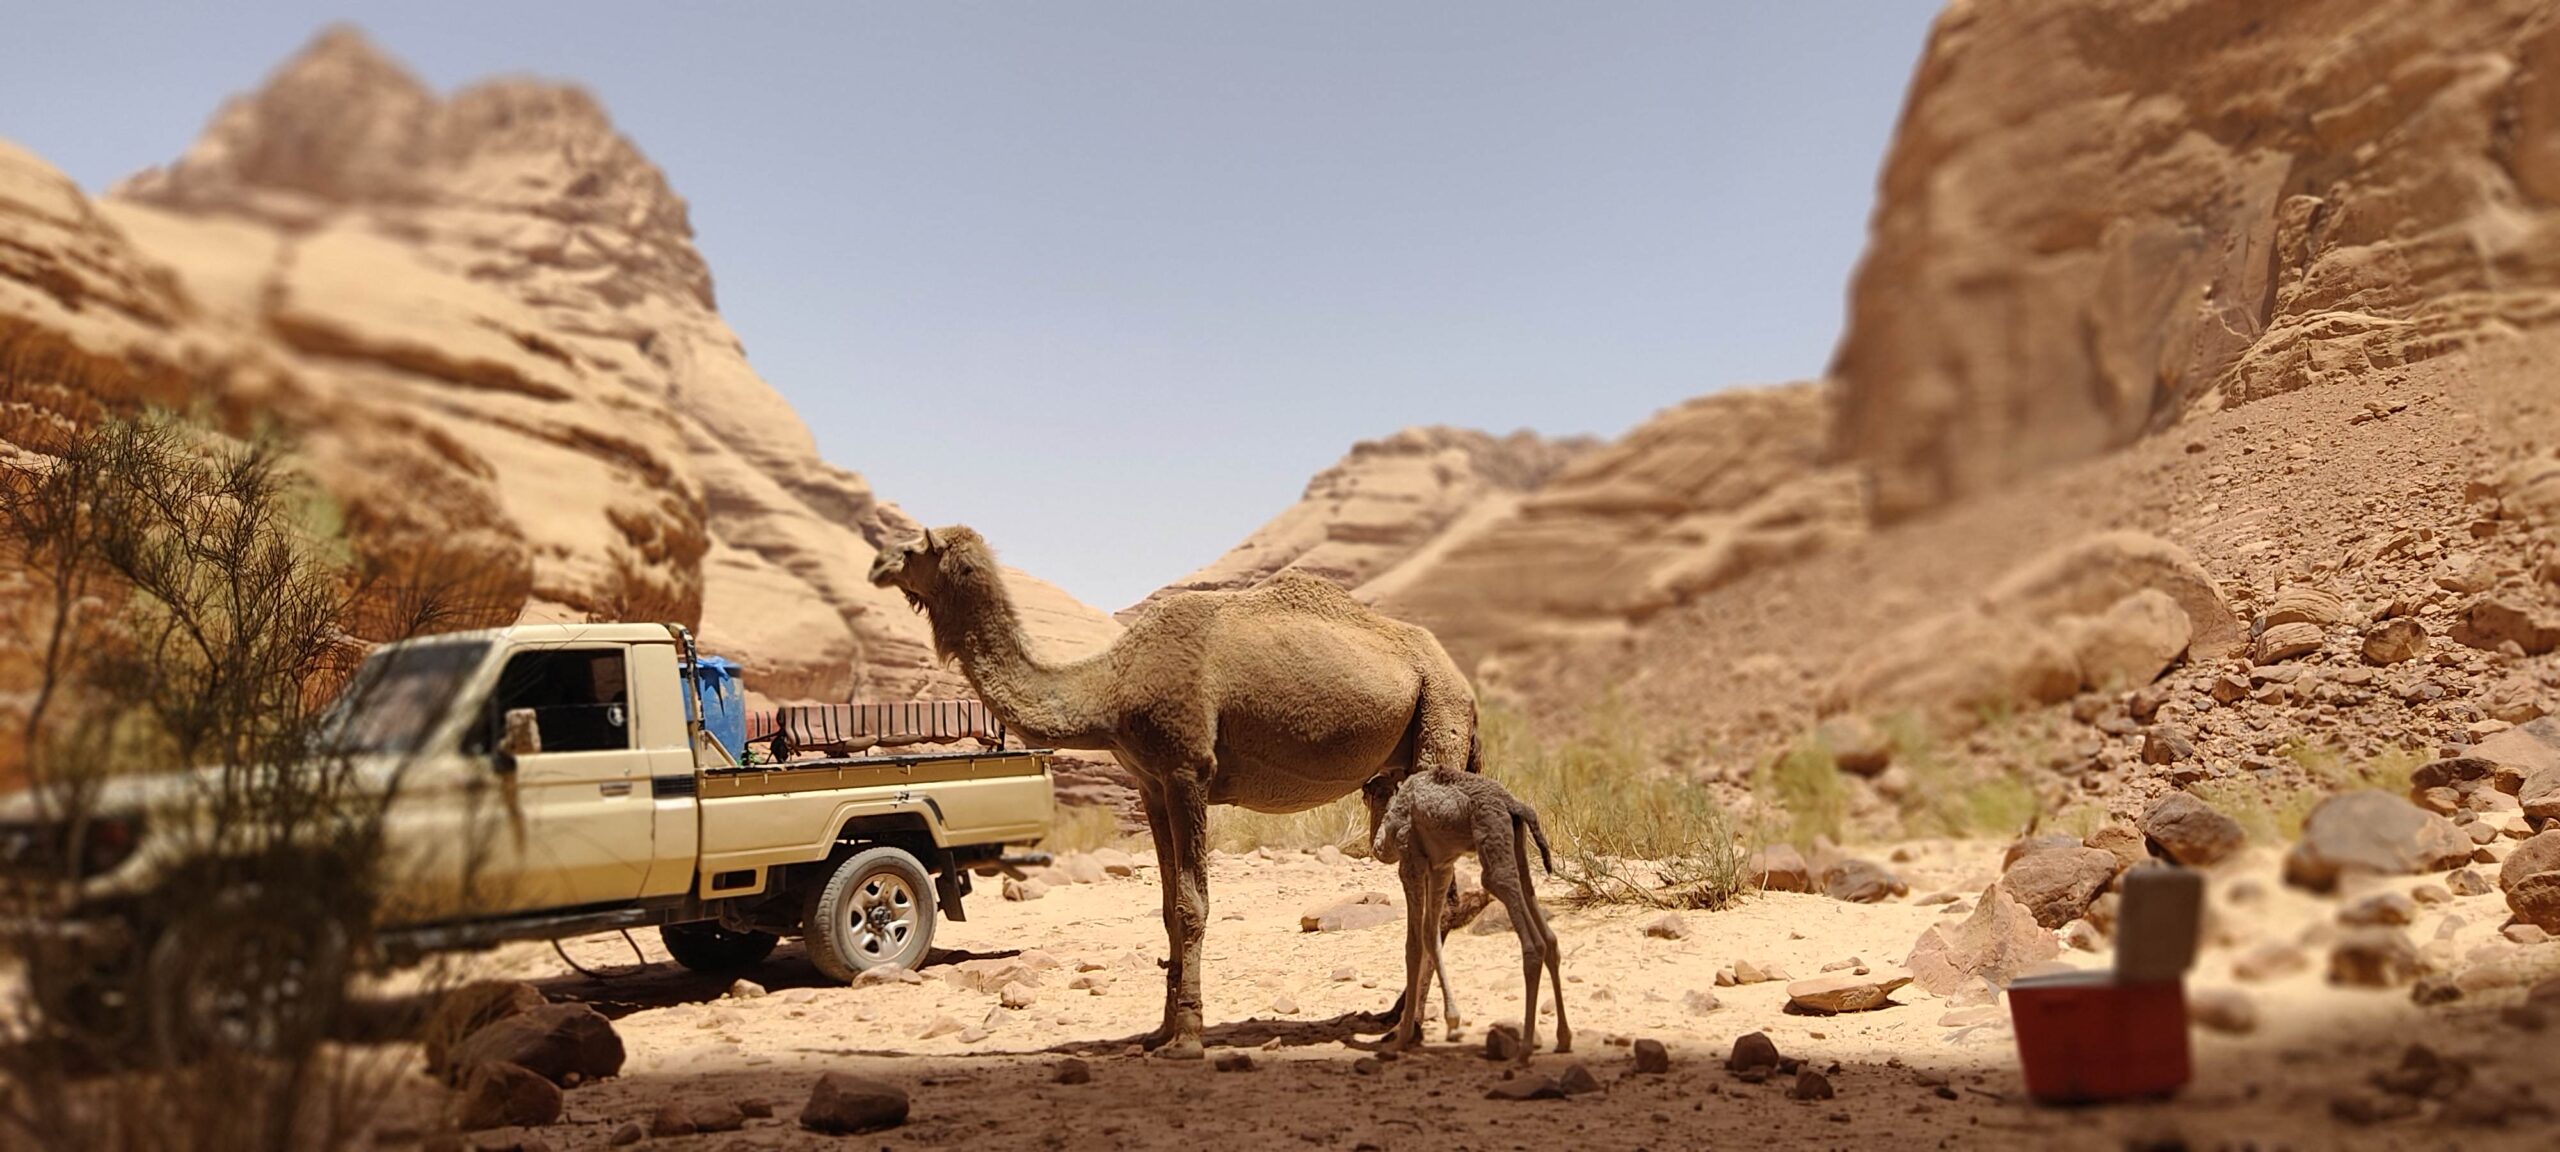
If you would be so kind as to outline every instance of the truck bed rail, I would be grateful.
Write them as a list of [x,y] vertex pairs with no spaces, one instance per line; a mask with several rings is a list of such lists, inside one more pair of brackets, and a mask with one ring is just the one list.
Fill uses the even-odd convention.
[[794,749],[840,757],[874,746],[890,747],[974,738],[1001,749],[1006,735],[1002,722],[980,701],[949,699],[892,703],[788,705],[769,711],[747,713],[745,738],[749,744],[766,744],[780,730]]

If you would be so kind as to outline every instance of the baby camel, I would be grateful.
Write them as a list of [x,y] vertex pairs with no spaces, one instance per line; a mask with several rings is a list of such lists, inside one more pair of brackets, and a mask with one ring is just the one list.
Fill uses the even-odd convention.
[[1523,1053],[1536,1046],[1536,1023],[1541,966],[1553,977],[1557,1008],[1556,1052],[1570,1052],[1571,1034],[1562,1000],[1559,945],[1537,902],[1526,856],[1528,838],[1535,838],[1542,864],[1553,873],[1548,844],[1535,812],[1488,776],[1438,769],[1412,773],[1399,783],[1383,774],[1364,785],[1362,793],[1370,811],[1374,856],[1397,866],[1407,905],[1407,980],[1401,1017],[1386,1047],[1403,1050],[1419,1042],[1423,1011],[1434,974],[1439,976],[1448,1038],[1454,1039],[1460,1018],[1441,961],[1441,922],[1456,860],[1472,851],[1480,860],[1483,887],[1505,907],[1522,947],[1527,1003],[1522,1029]]

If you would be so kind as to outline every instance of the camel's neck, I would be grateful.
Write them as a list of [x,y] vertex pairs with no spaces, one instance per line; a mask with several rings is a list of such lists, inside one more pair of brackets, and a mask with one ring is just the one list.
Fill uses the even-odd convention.
[[1109,748],[1115,725],[1108,706],[1108,664],[1101,656],[1056,667],[1031,655],[1014,606],[999,577],[990,573],[973,586],[949,589],[927,608],[937,650],[954,658],[981,700],[1027,743],[1074,749]]

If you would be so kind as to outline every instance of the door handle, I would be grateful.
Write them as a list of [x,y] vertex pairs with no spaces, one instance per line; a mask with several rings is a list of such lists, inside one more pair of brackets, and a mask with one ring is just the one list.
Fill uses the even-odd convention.
[[612,781],[600,783],[599,788],[601,795],[608,797],[619,797],[631,795],[634,785],[629,781],[624,781]]

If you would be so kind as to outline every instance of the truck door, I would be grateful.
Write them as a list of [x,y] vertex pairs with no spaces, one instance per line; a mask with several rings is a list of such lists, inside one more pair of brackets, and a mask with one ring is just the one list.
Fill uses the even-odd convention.
[[486,720],[473,738],[479,752],[495,749],[504,716],[513,709],[531,709],[540,735],[540,752],[517,756],[510,771],[492,754],[491,770],[499,773],[500,801],[491,817],[504,825],[492,831],[483,898],[508,910],[560,908],[628,901],[639,897],[651,860],[654,816],[648,754],[638,740],[629,648],[616,644],[533,648],[512,654],[502,672]]

